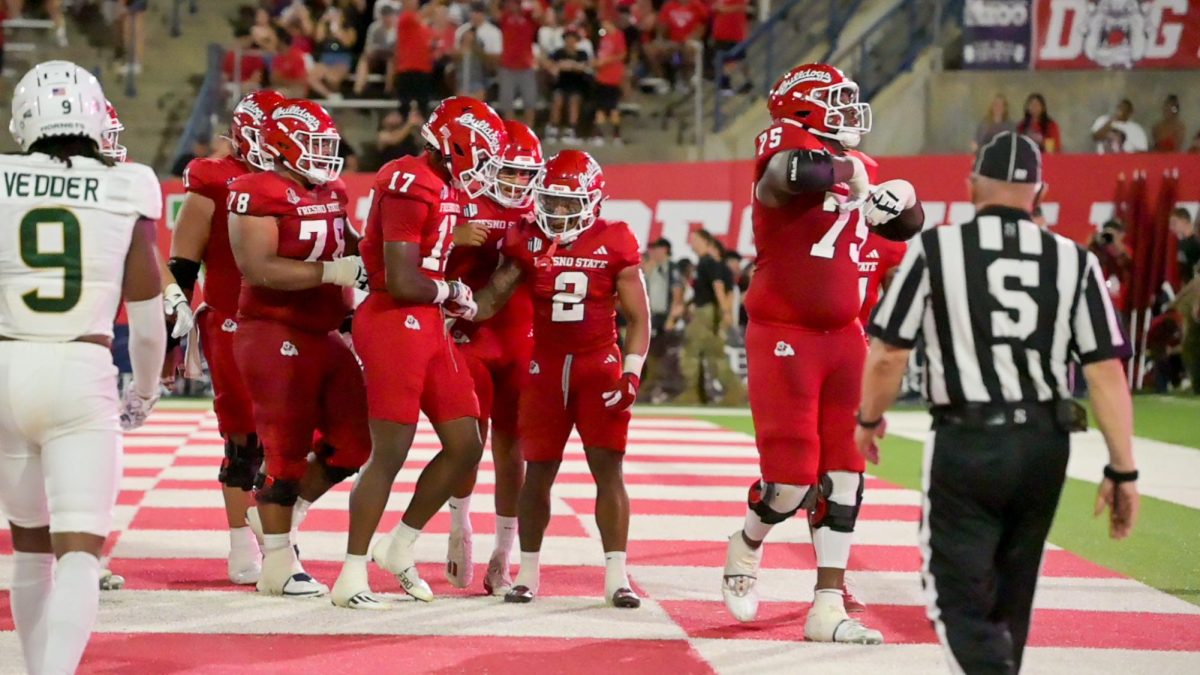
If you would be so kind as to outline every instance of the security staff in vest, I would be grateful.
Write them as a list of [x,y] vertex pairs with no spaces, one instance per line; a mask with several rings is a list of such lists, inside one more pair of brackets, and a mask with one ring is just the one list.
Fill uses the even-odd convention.
[[967,224],[929,229],[912,241],[902,265],[867,327],[871,339],[855,443],[870,462],[879,462],[876,440],[885,434],[884,412],[894,400],[915,340],[922,338],[926,347],[925,396],[932,406],[933,429],[925,446],[921,527],[922,581],[929,604],[927,610],[954,673],[1007,674],[1019,672],[1043,550],[1064,482],[1069,452],[1069,433],[1086,429],[1086,412],[1069,398],[1067,363],[1077,358],[1088,381],[1092,407],[1110,452],[1096,499],[1096,514],[1109,507],[1109,535],[1118,540],[1130,534],[1138,512],[1137,474],[1132,453],[1132,405],[1120,359],[1127,347],[1095,257],[1072,241],[1037,228],[1030,215],[1043,190],[1039,147],[1028,137],[1005,131],[980,148],[969,183],[977,216]]

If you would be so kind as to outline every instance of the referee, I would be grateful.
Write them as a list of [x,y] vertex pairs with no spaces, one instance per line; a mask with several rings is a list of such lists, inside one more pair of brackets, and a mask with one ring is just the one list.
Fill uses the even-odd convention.
[[1096,502],[1097,515],[1108,505],[1110,537],[1121,539],[1132,531],[1138,508],[1137,476],[1131,448],[1132,406],[1120,360],[1127,348],[1095,257],[1071,241],[1037,228],[1030,215],[1043,189],[1040,150],[1028,137],[1005,131],[992,139],[978,154],[970,183],[977,216],[967,224],[930,229],[914,239],[898,272],[866,329],[872,339],[865,372],[855,443],[874,464],[880,456],[874,441],[884,435],[883,413],[893,401],[915,341],[925,340],[925,396],[932,405],[933,428],[925,447],[921,530],[922,580],[931,619],[954,672],[1004,674],[1019,672],[1043,550],[1064,482],[1069,452],[1069,432],[1086,429],[1086,412],[1070,399],[1066,368],[1071,360],[1082,362],[1094,411],[1110,452]]

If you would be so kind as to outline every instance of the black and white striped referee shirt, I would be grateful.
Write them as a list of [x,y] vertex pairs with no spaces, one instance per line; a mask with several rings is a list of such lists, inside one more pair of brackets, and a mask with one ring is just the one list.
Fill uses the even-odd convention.
[[1071,397],[1066,375],[1069,360],[1076,359],[1085,364],[1125,355],[1125,340],[1095,256],[1072,241],[1039,229],[1024,211],[1003,207],[986,207],[968,224],[931,228],[913,240],[896,275],[868,324],[868,334],[897,347],[912,348],[919,336],[925,341],[926,357],[924,384],[926,397],[932,405],[1045,401]]

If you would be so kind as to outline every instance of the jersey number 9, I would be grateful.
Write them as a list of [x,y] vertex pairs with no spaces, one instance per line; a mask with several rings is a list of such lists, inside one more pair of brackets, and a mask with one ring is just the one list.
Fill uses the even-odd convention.
[[80,301],[82,286],[81,234],[79,221],[72,212],[59,208],[40,208],[29,211],[20,222],[19,231],[20,256],[25,265],[36,270],[62,269],[61,293],[44,293],[42,288],[29,291],[22,296],[23,301],[32,311],[42,313],[64,313],[75,307]]

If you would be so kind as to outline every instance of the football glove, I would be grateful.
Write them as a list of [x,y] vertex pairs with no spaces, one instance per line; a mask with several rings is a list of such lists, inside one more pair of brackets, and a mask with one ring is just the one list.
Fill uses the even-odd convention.
[[195,324],[194,313],[186,296],[178,284],[172,283],[165,288],[163,296],[165,316],[176,318],[170,336],[175,339],[180,339],[189,333]]
[[361,290],[368,290],[368,282],[367,273],[360,256],[346,256],[330,262],[323,262],[322,283],[329,283],[345,287],[352,287]]
[[130,383],[124,394],[120,416],[120,425],[123,430],[127,431],[139,428],[143,425],[161,395],[157,389],[151,398],[145,399],[138,395],[134,386]]
[[478,311],[478,307],[473,298],[473,292],[470,287],[458,280],[448,282],[449,294],[442,306],[447,316],[463,319],[469,321],[473,320]]
[[640,385],[640,379],[638,375],[628,372],[623,374],[613,389],[604,393],[603,397],[606,408],[615,412],[622,412],[629,409],[635,403]]
[[873,227],[884,224],[899,216],[901,212],[915,205],[916,201],[915,189],[908,181],[901,179],[893,179],[876,186],[871,192],[865,203],[864,215],[869,224]]

